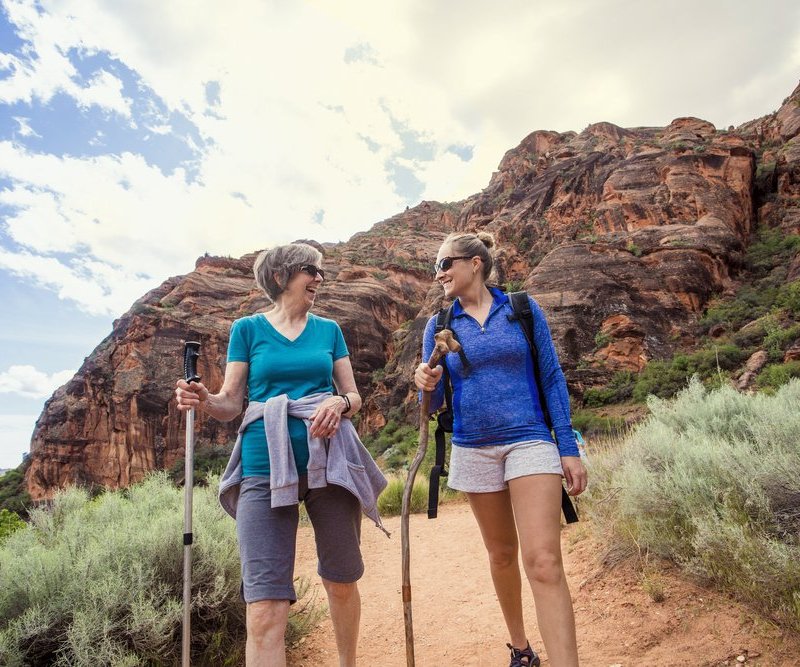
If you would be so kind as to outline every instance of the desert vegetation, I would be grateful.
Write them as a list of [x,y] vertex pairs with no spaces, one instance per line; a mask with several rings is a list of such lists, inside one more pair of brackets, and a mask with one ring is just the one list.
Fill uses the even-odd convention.
[[[51,503],[31,510],[28,525],[0,516],[4,530],[0,542],[0,663],[9,667],[27,665],[162,665],[179,663],[182,610],[182,490],[174,486],[161,472],[126,490],[103,493],[92,499],[86,491],[74,487],[58,494]],[[239,595],[240,574],[234,522],[222,510],[216,498],[216,478],[211,478],[207,487],[195,489],[195,542],[193,550],[192,663],[199,665],[233,665],[242,663],[244,643],[244,606]],[[304,581],[296,581],[300,601],[291,608],[287,642],[293,643],[314,626],[324,611]]]
[[[727,385],[708,391],[696,377],[673,399],[648,398],[649,417],[625,437],[592,450],[590,458],[592,481],[585,504],[594,528],[608,546],[608,560],[634,554],[642,559],[646,572],[652,570],[652,558],[667,558],[679,564],[688,574],[729,593],[783,625],[800,630],[800,476],[800,440],[796,437],[800,427],[800,380],[791,380],[771,394],[743,395]],[[643,576],[652,586],[653,576]]]

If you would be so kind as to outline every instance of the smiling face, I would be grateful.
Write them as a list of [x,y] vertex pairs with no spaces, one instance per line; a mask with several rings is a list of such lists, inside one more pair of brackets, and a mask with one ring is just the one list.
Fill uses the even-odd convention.
[[312,271],[306,267],[316,265],[307,265],[302,271],[299,267],[292,274],[289,279],[284,290],[279,296],[279,300],[283,302],[283,305],[298,304],[303,303],[308,310],[312,307],[318,290],[323,280],[323,273],[317,272],[315,276],[311,275]]
[[[484,284],[481,270],[482,260],[478,257],[463,258],[463,253],[459,252],[451,243],[446,243],[441,246],[437,255],[435,279],[442,285],[446,298],[456,298],[477,284]],[[445,269],[440,267],[442,260],[449,257],[454,258],[449,268]]]

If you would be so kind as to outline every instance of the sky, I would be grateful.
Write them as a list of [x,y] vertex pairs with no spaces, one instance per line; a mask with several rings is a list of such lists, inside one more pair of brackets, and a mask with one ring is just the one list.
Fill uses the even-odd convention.
[[238,0],[226,3],[203,0],[0,0],[0,469],[19,465],[45,400],[70,377],[136,299],[171,276],[189,273],[202,253],[236,256],[299,238],[338,242],[422,200],[456,201],[483,189],[505,153],[533,130],[580,131],[593,122],[608,121],[624,127],[665,125],[678,116],[697,116],[724,128],[773,112],[797,85],[800,74],[800,5],[794,0],[724,0],[653,2],[626,0],[380,0]]

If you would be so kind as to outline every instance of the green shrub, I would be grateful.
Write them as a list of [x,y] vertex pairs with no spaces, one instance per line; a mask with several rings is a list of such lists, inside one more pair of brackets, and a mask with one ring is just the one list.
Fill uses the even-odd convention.
[[24,528],[26,524],[17,514],[6,509],[2,509],[0,512],[0,543],[8,536],[17,530]]
[[[0,665],[153,665],[178,664],[181,652],[183,528],[183,491],[174,487],[162,472],[125,491],[108,492],[90,501],[87,491],[75,488],[59,493],[48,507],[31,510],[29,527],[9,535],[0,547]],[[245,607],[239,596],[240,570],[234,523],[223,511],[216,498],[217,480],[212,477],[209,488],[195,488],[192,584],[192,663],[199,665],[234,665],[242,662]],[[292,605],[290,637],[318,614],[314,605]]]
[[775,306],[785,309],[796,315],[800,314],[800,279],[782,285],[778,290],[775,300]]
[[753,273],[756,278],[763,278],[776,267],[788,263],[800,248],[800,236],[783,232],[779,229],[761,228],[756,240],[748,248],[745,260],[747,268]]
[[32,500],[25,489],[24,480],[25,463],[15,469],[9,470],[0,477],[0,508],[6,509],[17,514],[22,518],[28,517],[28,510],[32,504]]
[[744,286],[738,292],[734,299],[717,302],[708,308],[699,322],[701,329],[707,332],[715,325],[720,324],[730,329],[737,329],[751,320],[756,319],[768,313],[774,301],[776,289],[762,290],[752,286]]
[[627,251],[634,255],[636,257],[641,257],[643,253],[642,249],[638,246],[632,241],[629,241],[626,247]]
[[524,287],[524,281],[520,280],[513,280],[507,281],[504,285],[504,290],[508,293],[523,291]]
[[699,350],[691,354],[678,354],[669,361],[651,361],[638,376],[632,394],[635,401],[644,402],[650,394],[663,398],[668,398],[685,388],[691,377],[697,375],[710,386],[717,386],[725,377],[725,373],[737,368],[748,358],[748,352],[734,345],[727,344]]
[[624,419],[617,417],[607,417],[601,416],[590,410],[583,410],[579,409],[572,412],[572,424],[574,428],[582,433],[585,437],[604,436],[614,435],[621,432],[627,427]]
[[614,450],[590,457],[592,482],[587,493],[586,509],[609,544],[627,544],[631,552],[640,551],[671,559],[717,588],[724,589],[777,621],[800,631],[800,475],[800,439],[796,436],[800,429],[800,381],[792,380],[773,395],[742,395],[727,385],[710,392],[695,379],[672,401],[652,398],[647,402],[652,414]]
[[729,328],[737,329],[747,322],[765,315],[775,308],[786,309],[795,314],[800,313],[800,281],[785,283],[788,264],[800,249],[800,236],[785,233],[778,229],[763,228],[756,239],[748,248],[745,259],[745,267],[751,276],[752,283],[743,286],[733,298],[719,301],[710,306],[699,323],[706,331],[716,324],[721,324]]
[[[210,477],[221,475],[229,459],[232,450],[232,446],[211,445],[197,448],[194,452],[194,476],[195,484],[207,484]],[[184,458],[179,458],[168,471],[169,478],[173,481],[180,481],[184,480],[185,466]]]
[[416,451],[418,440],[418,432],[415,427],[402,423],[394,418],[390,418],[382,429],[376,435],[363,437],[363,441],[366,447],[373,457],[377,458],[382,455],[388,468],[396,470],[407,466],[409,459]]
[[793,324],[783,329],[772,317],[763,319],[767,320],[766,334],[762,341],[762,346],[769,354],[769,358],[774,361],[782,360],[784,350],[792,343],[800,337],[800,324]]
[[599,388],[591,388],[586,390],[583,397],[584,406],[588,408],[593,408],[623,402],[629,400],[632,396],[636,380],[636,375],[629,371],[620,371],[615,374],[607,386]]
[[600,349],[606,346],[612,342],[613,338],[611,335],[603,331],[599,331],[595,336],[594,340],[595,344],[595,349]]
[[788,383],[791,379],[800,377],[800,361],[790,361],[790,362],[778,364],[772,364],[765,367],[757,377],[756,382],[757,387],[771,392]]
[[[400,514],[402,507],[402,498],[405,485],[406,477],[391,477],[387,486],[381,494],[378,500],[378,508],[381,514],[387,516]],[[411,495],[410,512],[415,513],[427,510],[428,490],[429,485],[426,477],[418,474],[415,478]]]

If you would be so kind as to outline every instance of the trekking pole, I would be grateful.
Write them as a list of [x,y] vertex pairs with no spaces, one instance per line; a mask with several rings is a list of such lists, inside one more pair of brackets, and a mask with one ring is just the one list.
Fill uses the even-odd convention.
[[[411,599],[410,570],[409,521],[411,495],[417,471],[427,451],[429,432],[429,412],[431,393],[423,390],[420,407],[419,442],[417,452],[409,469],[402,497],[401,520],[402,582],[402,594],[405,632],[407,667],[415,667],[413,625]],[[433,369],[448,352],[458,352],[462,346],[454,339],[451,331],[444,329],[435,335],[435,345],[427,364]]]
[[[186,433],[184,487],[183,578],[183,616],[182,639],[182,667],[189,667],[190,663],[191,639],[191,579],[193,534],[192,527],[193,475],[194,443],[194,423],[195,411],[192,407],[186,414]],[[188,382],[200,382],[200,377],[197,373],[197,362],[200,352],[200,342],[186,341],[184,347],[184,379]]]

